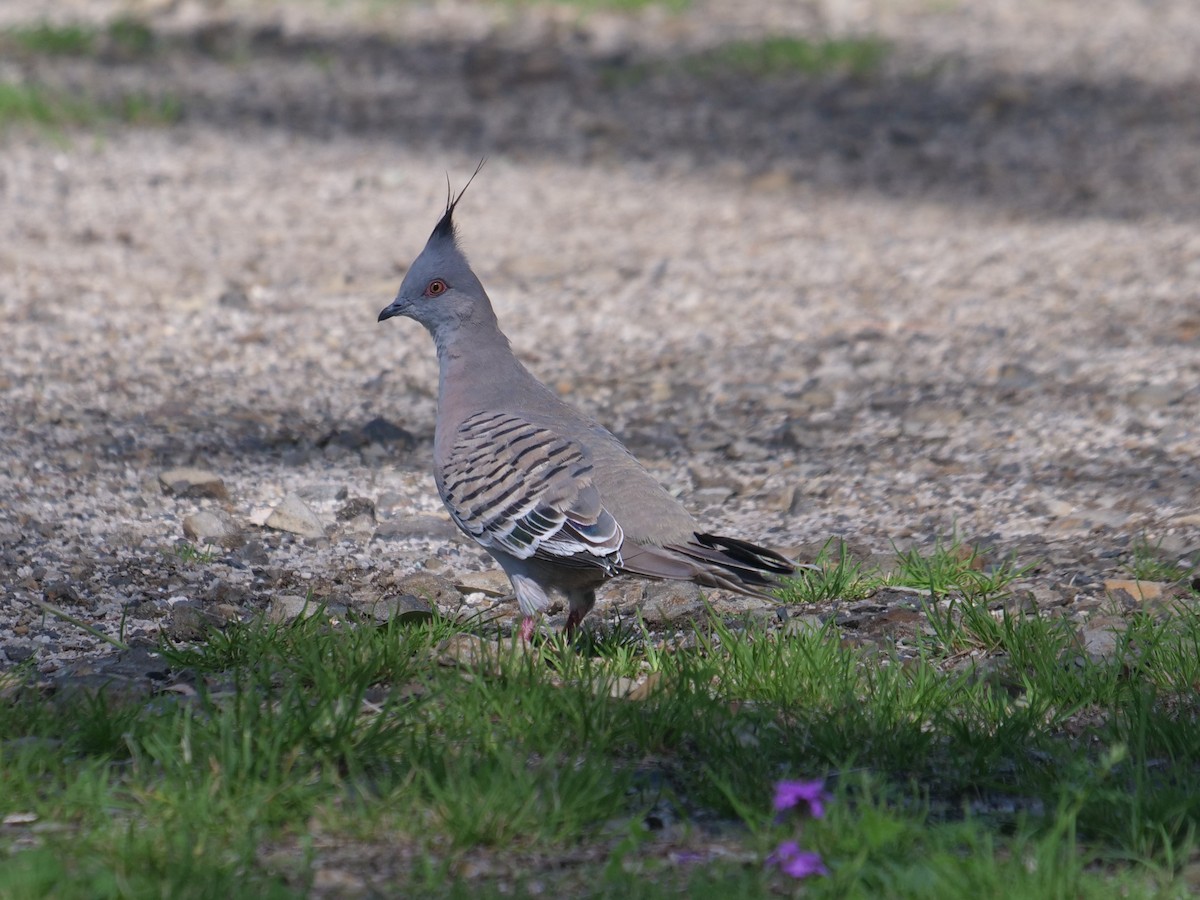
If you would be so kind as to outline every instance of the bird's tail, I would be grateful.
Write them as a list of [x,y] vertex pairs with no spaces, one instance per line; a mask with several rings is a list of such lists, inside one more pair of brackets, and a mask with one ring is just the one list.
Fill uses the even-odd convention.
[[695,533],[694,540],[660,547],[649,545],[622,548],[622,571],[649,578],[686,580],[701,585],[776,600],[764,590],[777,586],[779,577],[795,573],[796,565],[776,552],[743,540],[716,535]]

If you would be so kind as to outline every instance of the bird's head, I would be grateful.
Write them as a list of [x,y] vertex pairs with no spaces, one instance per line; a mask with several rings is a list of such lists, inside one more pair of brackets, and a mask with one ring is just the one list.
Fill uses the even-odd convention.
[[378,314],[379,322],[397,316],[405,316],[423,324],[438,341],[451,326],[476,322],[484,324],[496,322],[489,298],[458,244],[453,214],[467,188],[482,166],[482,161],[467,184],[456,196],[448,192],[445,212],[433,230],[423,250],[412,263],[401,284],[395,299]]

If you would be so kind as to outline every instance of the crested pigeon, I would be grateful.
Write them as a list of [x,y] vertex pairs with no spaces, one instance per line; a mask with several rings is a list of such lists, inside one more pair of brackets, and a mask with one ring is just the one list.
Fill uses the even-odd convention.
[[434,449],[435,485],[455,524],[496,559],[510,580],[523,617],[521,635],[531,640],[538,615],[549,605],[551,592],[563,594],[568,607],[566,630],[569,637],[593,607],[597,586],[619,575],[687,581],[760,597],[796,566],[780,554],[745,541],[704,533],[689,513],[639,463],[613,434],[564,402],[524,367],[501,331],[488,296],[460,248],[452,216],[467,187],[452,197],[448,192],[446,210],[404,278],[394,301],[379,313],[378,322],[401,315],[420,322],[433,336],[440,365]]

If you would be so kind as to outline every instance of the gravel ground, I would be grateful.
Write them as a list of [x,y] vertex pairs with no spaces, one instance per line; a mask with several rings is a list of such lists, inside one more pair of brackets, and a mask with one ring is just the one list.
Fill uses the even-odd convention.
[[[168,127],[0,135],[0,311],[0,667],[31,660],[46,679],[127,677],[140,684],[154,671],[40,607],[48,601],[104,633],[142,645],[259,612],[291,616],[307,594],[356,609],[431,589],[442,611],[512,623],[515,611],[484,557],[455,533],[437,500],[430,469],[437,365],[428,337],[413,323],[375,323],[443,207],[446,171],[456,184],[489,155],[458,216],[466,247],[519,354],[549,383],[611,428],[711,526],[810,556],[832,535],[872,560],[955,531],[989,558],[1039,563],[1018,587],[1018,601],[1078,618],[1084,635],[1144,604],[1115,588],[1135,542],[1149,542],[1166,562],[1200,565],[1200,23],[1191,0],[1114,0],[1099,21],[1089,2],[698,2],[682,17],[655,10],[625,16],[499,4],[57,3],[55,16],[101,17],[133,8],[161,35],[157,53],[131,58],[103,51],[86,58],[16,56],[0,64],[0,78],[36,80],[105,99],[133,91],[178,99],[183,121]],[[892,49],[877,74],[753,77],[698,71],[685,58],[727,41],[775,34],[883,38]],[[597,628],[646,606],[665,631],[698,613],[692,594],[615,583],[593,614]],[[869,631],[912,595],[821,607],[850,630]],[[37,21],[42,3],[12,1],[0,8],[0,25]],[[186,550],[210,533],[224,543],[200,559]],[[724,599],[721,611],[761,611],[744,600]]]

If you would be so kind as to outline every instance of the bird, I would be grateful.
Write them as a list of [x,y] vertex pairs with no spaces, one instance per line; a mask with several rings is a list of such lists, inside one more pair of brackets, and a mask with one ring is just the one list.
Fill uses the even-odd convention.
[[611,432],[567,403],[523,366],[500,328],[490,300],[461,247],[453,215],[483,163],[455,196],[447,183],[446,207],[425,245],[404,276],[394,300],[379,313],[377,322],[404,316],[422,324],[432,337],[440,365],[434,443],[434,473],[437,490],[456,526],[493,557],[509,578],[522,616],[520,635],[532,641],[541,614],[558,594],[567,604],[566,634],[569,640],[596,603],[596,588],[618,576],[687,581],[705,587],[772,599],[768,591],[797,569],[794,563],[779,553],[744,540],[707,533],[679,501],[656,480]]

